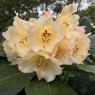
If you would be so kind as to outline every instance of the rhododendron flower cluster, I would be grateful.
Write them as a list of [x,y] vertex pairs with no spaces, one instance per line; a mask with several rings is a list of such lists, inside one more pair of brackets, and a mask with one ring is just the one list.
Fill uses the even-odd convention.
[[29,21],[26,21],[19,18],[17,13],[16,16],[14,18],[13,26],[10,26],[7,31],[3,33],[4,38],[6,39],[3,44],[4,48],[4,50],[6,53],[8,59],[11,63],[13,65],[18,65],[18,69],[22,72],[25,73],[29,73],[36,72],[37,75],[39,80],[44,78],[47,82],[54,80],[55,76],[61,74],[62,72],[62,68],[59,66],[64,65],[70,65],[74,63],[77,64],[83,64],[83,62],[89,54],[88,52],[90,45],[90,41],[88,37],[90,35],[85,33],[84,27],[80,26],[78,26],[79,21],[79,15],[75,14],[75,13],[77,10],[77,5],[74,3],[64,7],[60,15],[59,14],[56,20],[53,20],[52,15],[52,14],[48,12],[44,12],[46,13],[38,18],[39,19],[34,18],[30,18]]

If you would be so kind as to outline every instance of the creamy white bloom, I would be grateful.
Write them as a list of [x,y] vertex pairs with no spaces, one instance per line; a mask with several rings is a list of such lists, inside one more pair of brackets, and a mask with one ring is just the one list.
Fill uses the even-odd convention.
[[79,23],[78,19],[79,21],[79,15],[75,14],[74,14],[77,10],[77,6],[74,2],[73,4],[71,4],[67,6],[64,7],[61,13],[58,17],[55,22],[59,24],[60,24],[61,28],[62,28],[64,33],[66,34],[64,35],[68,37],[68,35],[71,35],[69,33],[73,32],[76,27]]
[[44,15],[45,16],[41,16],[37,21],[33,27],[31,27],[30,31],[29,29],[31,41],[31,48],[36,52],[40,50],[50,52],[52,52],[53,49],[56,44],[61,40],[62,40],[63,36],[63,32],[62,31],[59,27],[59,26],[56,25],[52,19],[52,18],[47,17]]
[[28,55],[22,58],[19,58],[17,61],[19,70],[24,73],[30,73],[35,71],[37,74],[39,80],[43,78],[48,82],[53,81],[55,79],[55,75],[58,75],[62,73],[62,69],[59,65],[56,59],[53,58],[47,59],[43,56],[39,55],[28,54]]
[[89,40],[88,35],[85,34],[85,35],[78,40],[73,50],[72,57],[71,55],[72,63],[82,64],[82,63],[86,58],[89,54],[88,51],[90,48],[90,38]]
[[[53,20],[50,18],[48,13],[47,13],[36,21],[29,21],[29,22],[22,20],[17,16],[14,19],[14,21],[13,26],[9,27],[7,31],[3,33],[4,38],[6,39],[3,44],[5,52],[6,52],[8,59],[11,63],[13,65],[17,64],[20,71],[22,71],[24,73],[31,73],[35,71],[37,73],[38,79],[43,79],[41,78],[47,79],[45,80],[49,82],[55,79],[55,75],[58,75],[62,73],[62,68],[58,65],[60,65],[60,61],[53,57],[54,53],[54,45],[58,43],[63,37],[63,32],[62,34],[60,28],[56,28],[56,27]],[[35,49],[32,47],[38,48],[38,51],[35,52]],[[40,43],[42,47],[42,48],[39,47]],[[27,31],[29,30],[34,30],[32,31]],[[43,19],[43,23],[42,21]],[[35,29],[36,28],[38,29]]]
[[[4,49],[7,55],[9,61],[12,62],[11,65],[18,65],[18,69],[22,72],[25,73],[29,73],[36,72],[39,80],[44,78],[47,82],[53,81],[54,80],[56,75],[58,75],[62,73],[62,67],[61,69],[60,64],[61,66],[60,61],[53,57],[50,57],[50,54],[44,52],[40,52],[42,51],[36,53],[31,51],[31,52],[26,55],[23,57],[18,56],[18,55],[14,48],[9,47],[9,46],[6,41],[5,41],[3,45],[4,45]],[[49,57],[46,57],[47,56]]]
[[[15,53],[16,51],[18,55],[22,57],[26,55],[31,49],[30,41],[28,37],[28,30],[33,24],[27,21],[25,21],[21,19],[17,16],[15,16],[14,19],[13,26],[10,26],[6,32],[3,32],[3,35],[5,39],[6,39],[7,45],[8,46],[13,49],[14,49]],[[4,43],[4,47],[5,45],[6,43]]]
[[18,56],[18,55],[15,49],[10,47],[11,46],[9,46],[7,41],[4,41],[3,44],[5,53],[6,53],[8,61],[13,62],[12,64],[16,64],[15,61],[17,60]]
[[70,64],[68,62],[68,58],[71,57],[73,45],[70,43],[70,41],[64,38],[63,40],[56,45],[57,46],[57,50],[55,54],[55,58],[57,58],[60,62],[62,64]]
[[73,2],[73,3],[68,5],[64,7],[62,11],[63,15],[71,15],[76,12],[77,12],[77,9],[78,5]]
[[33,18],[30,18],[29,21],[25,21],[21,19],[17,16],[14,19],[13,26],[9,27],[7,31],[3,33],[4,38],[6,39],[3,44],[4,48],[4,52],[5,51],[9,61],[12,62],[12,66],[13,65],[17,64],[20,71],[24,73],[29,73],[36,72],[39,80],[44,78],[47,82],[53,81],[54,80],[56,75],[58,75],[62,73],[62,69],[60,66],[60,65],[65,64],[74,64],[72,63],[80,64],[84,61],[89,54],[88,51],[90,47],[90,41],[88,37],[88,34],[85,34],[85,31],[83,27],[77,26],[78,24],[79,16],[75,14],[73,14],[77,11],[77,7],[75,3],[74,3],[65,7],[60,15],[55,22],[52,18],[52,14],[45,12],[45,14],[37,19]]
[[55,57],[61,61],[63,65],[64,64],[69,64],[70,65],[74,63],[78,64],[82,64],[83,62],[89,54],[88,51],[90,47],[90,39],[88,38],[88,34],[85,34],[85,31],[83,27],[78,26],[75,28],[75,32],[74,30],[69,37],[69,38],[64,37],[63,40],[56,45],[57,49],[55,55]]
[[[72,53],[71,55],[68,59],[68,63],[71,64],[75,63],[78,64],[83,64],[83,62],[89,54],[88,52],[90,48],[90,44],[91,44],[89,37],[88,39],[89,34],[85,34],[85,29],[82,27],[77,26],[74,32],[75,32],[75,36],[72,38],[76,38],[75,43],[73,39],[72,42],[73,43],[75,44],[73,44]],[[71,41],[70,38],[69,40]]]
[[34,24],[38,21],[37,20],[36,18],[30,18],[29,21],[30,22]]

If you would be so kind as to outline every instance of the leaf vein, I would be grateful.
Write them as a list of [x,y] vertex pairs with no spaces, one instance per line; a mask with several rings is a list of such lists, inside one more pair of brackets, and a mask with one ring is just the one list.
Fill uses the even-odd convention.
[[0,80],[0,82],[9,78],[19,74],[20,73],[22,72],[17,72],[19,73],[16,73],[12,75],[6,77]]
[[49,83],[48,82],[48,87],[50,94],[51,95],[53,95],[51,91]]

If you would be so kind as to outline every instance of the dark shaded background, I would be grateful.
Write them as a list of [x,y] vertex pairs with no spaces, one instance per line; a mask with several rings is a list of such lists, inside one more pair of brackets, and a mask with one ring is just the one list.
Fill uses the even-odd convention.
[[[0,0],[0,31],[4,31],[8,26],[12,25],[13,19],[13,18],[15,15],[14,11],[15,13],[15,11],[18,12],[20,17],[26,20],[27,20],[31,17],[37,17],[35,18],[39,17],[39,12],[44,13],[44,11],[48,10],[48,11],[52,10],[54,15],[58,15],[61,11],[64,6],[72,3],[73,2],[79,3],[78,4],[78,13],[81,17],[86,16],[91,20],[91,22],[95,24],[95,19],[94,21],[95,15],[95,0]],[[87,3],[88,3],[89,7],[87,8],[86,9],[84,5]],[[84,10],[81,10],[82,9]],[[41,11],[38,11],[39,10]]]

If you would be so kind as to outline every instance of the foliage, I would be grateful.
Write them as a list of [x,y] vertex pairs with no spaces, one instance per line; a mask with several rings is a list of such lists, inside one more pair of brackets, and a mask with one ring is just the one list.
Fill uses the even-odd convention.
[[64,95],[62,94],[67,95],[78,95],[69,85],[65,84],[63,83],[65,82],[56,79],[56,80],[50,83],[48,83],[42,80],[39,82],[39,81],[35,79],[35,80],[30,81],[30,83],[26,86],[25,90],[26,88],[26,91],[27,95]]
[[95,9],[95,5],[93,6],[89,6],[86,10],[82,10],[80,13],[81,17],[86,16],[91,20],[89,21],[93,21],[91,22],[95,24],[95,19],[94,21],[95,15],[95,11],[94,13]]
[[24,88],[24,86],[28,84],[28,83],[34,75],[35,74],[22,74],[22,73],[18,71],[17,67],[9,65],[9,62],[5,59],[7,58],[4,58],[0,57],[0,95],[14,95]]
[[86,17],[82,17],[80,20],[80,21],[79,25],[82,26],[84,26],[86,31],[86,33],[90,33],[92,30],[92,26],[90,20]]

